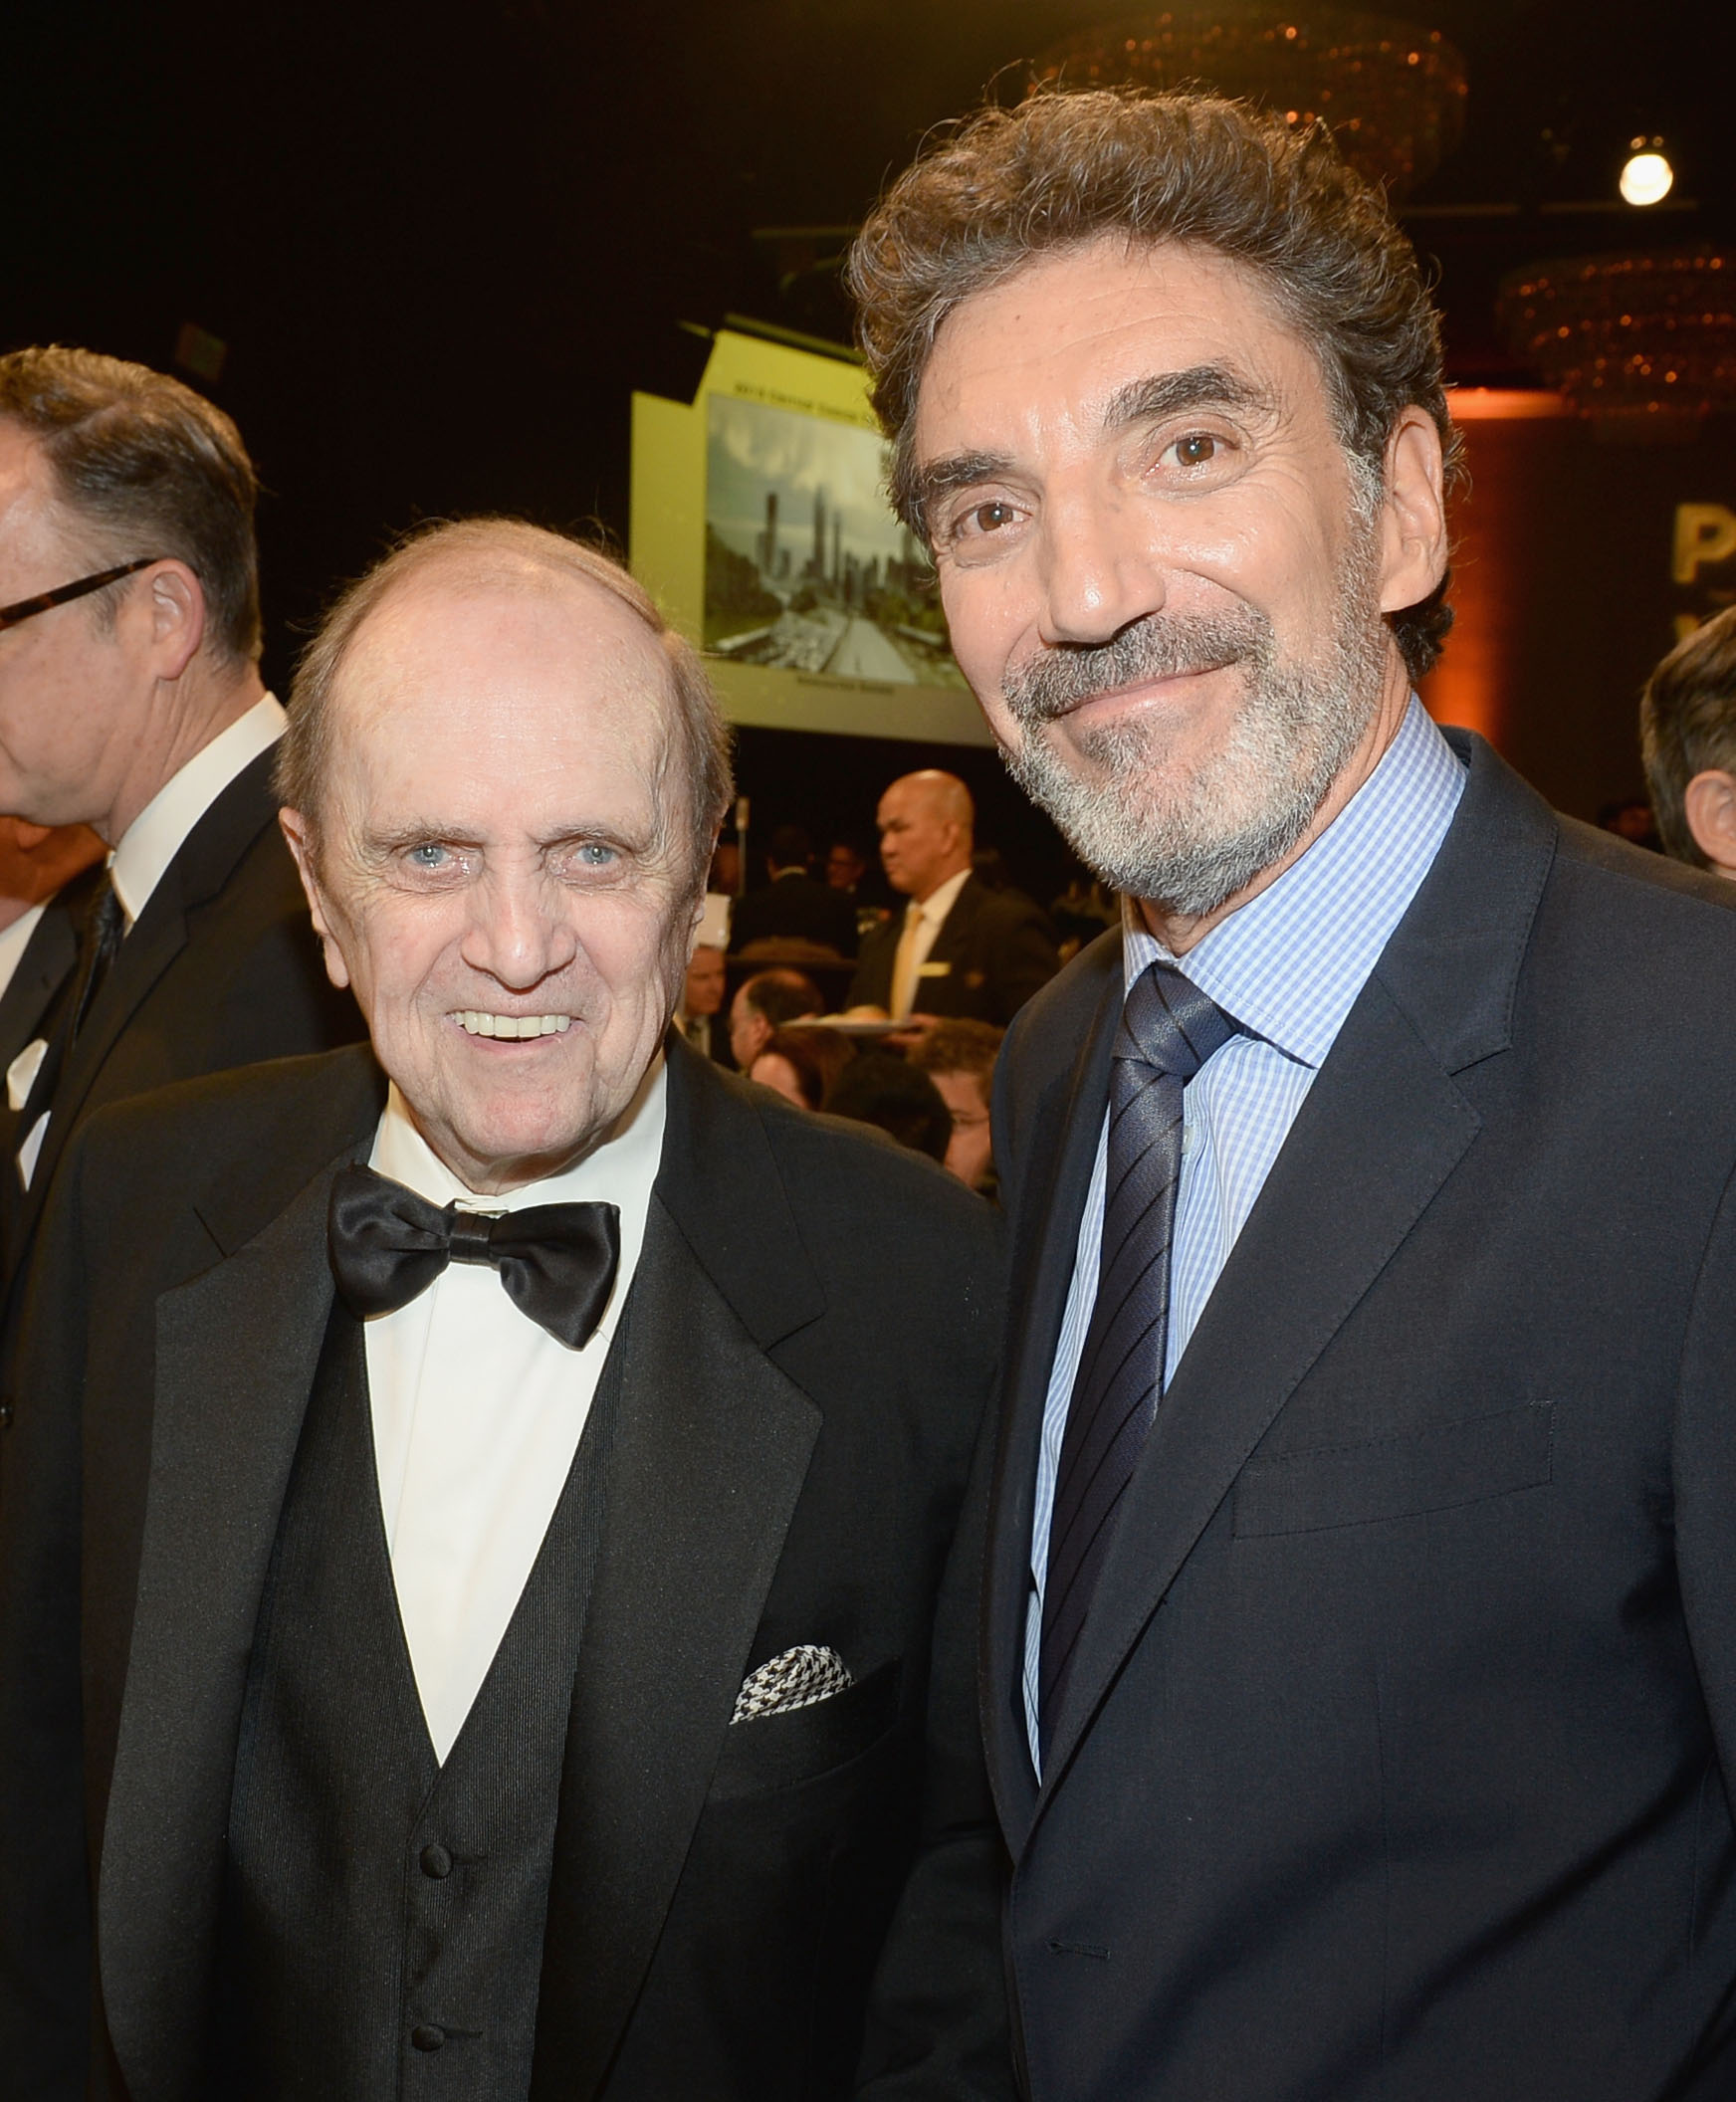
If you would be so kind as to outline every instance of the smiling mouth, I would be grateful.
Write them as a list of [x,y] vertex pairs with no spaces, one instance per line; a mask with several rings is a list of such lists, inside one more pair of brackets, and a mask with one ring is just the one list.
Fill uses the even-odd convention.
[[566,1033],[573,1018],[566,1014],[507,1015],[475,1010],[457,1011],[452,1017],[468,1035],[499,1039],[524,1040]]
[[1139,676],[1121,683],[1071,697],[1047,718],[1053,722],[1095,707],[1139,700],[1193,680],[1209,676],[1229,668],[1239,660],[1231,657]]

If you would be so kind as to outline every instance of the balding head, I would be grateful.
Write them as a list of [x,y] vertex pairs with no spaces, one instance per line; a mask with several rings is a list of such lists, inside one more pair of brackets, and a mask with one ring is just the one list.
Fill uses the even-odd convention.
[[364,626],[401,598],[474,599],[519,591],[532,598],[597,596],[616,600],[648,631],[668,665],[668,732],[660,750],[674,777],[659,782],[660,798],[683,840],[680,859],[695,890],[702,884],[724,810],[733,794],[728,731],[697,653],[668,623],[647,593],[623,567],[593,545],[508,518],[481,518],[438,525],[406,538],[338,598],[302,658],[289,702],[290,726],[279,747],[276,783],[281,802],[302,814],[316,849],[332,784],[334,697],[343,684],[340,675]]
[[967,785],[954,774],[930,767],[901,777],[891,784],[881,798],[877,816],[883,864],[891,887],[921,903],[955,876],[970,869],[974,844],[974,803]]

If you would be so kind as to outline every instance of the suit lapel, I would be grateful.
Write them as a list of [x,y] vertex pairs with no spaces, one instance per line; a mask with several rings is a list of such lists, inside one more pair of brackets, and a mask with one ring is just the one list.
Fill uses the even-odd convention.
[[220,1890],[235,1747],[257,1610],[332,1297],[324,1230],[330,1178],[347,1148],[265,1230],[216,1267],[158,1301],[155,1412],[135,1614],[102,1853],[97,1930],[108,2029],[135,2102],[191,2093],[204,2033],[204,2003]]
[[28,1191],[23,1196],[18,1244],[21,1252],[29,1244],[59,1160],[108,1058],[132,1017],[188,942],[188,915],[217,894],[261,831],[274,820],[275,804],[268,790],[273,752],[262,753],[230,783],[205,813],[164,872],[126,938],[91,1007],[55,1093],[53,1109]]
[[699,1817],[820,1425],[818,1408],[767,1357],[767,1349],[817,1314],[821,1302],[756,1113],[679,1041],[670,1042],[670,1122],[643,1253],[615,1349],[623,1353],[620,1418],[605,1466],[602,1532],[569,1723],[545,1944],[534,2094],[537,2102],[591,2095],[602,2082],[645,1976]]
[[1039,1816],[1117,1672],[1253,1449],[1473,1143],[1480,1122],[1453,1074],[1507,1048],[1519,965],[1555,848],[1554,816],[1478,739],[1461,807],[1433,868],[1355,1005],[1312,1088],[1182,1359],[1128,1492],[1081,1640],[1036,1811]]
[[991,1779],[1004,1828],[1015,1851],[1027,1826],[1037,1793],[1024,1721],[1022,1678],[1036,1470],[1050,1371],[1072,1280],[1079,1223],[1090,1183],[1107,1096],[1109,1059],[1123,990],[1120,946],[1105,944],[1095,958],[1099,979],[1072,1063],[1043,1089],[1034,1115],[1013,1228],[1009,1306],[1017,1310],[1008,1359],[987,1567],[985,1678],[989,1694],[986,1738]]

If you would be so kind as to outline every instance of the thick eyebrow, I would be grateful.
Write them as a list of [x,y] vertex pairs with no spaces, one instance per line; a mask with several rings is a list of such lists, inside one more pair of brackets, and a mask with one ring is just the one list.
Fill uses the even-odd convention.
[[[1271,396],[1224,365],[1204,364],[1131,381],[1110,398],[1100,422],[1104,433],[1112,435],[1140,423],[1159,421],[1176,414],[1205,408],[1269,414],[1277,407]],[[955,492],[1009,478],[1015,472],[1011,456],[980,451],[963,451],[917,467],[913,477],[914,508],[929,533],[930,507]]]
[[1105,432],[1114,433],[1143,422],[1160,421],[1177,414],[1203,408],[1270,413],[1277,407],[1270,395],[1224,365],[1204,364],[1132,381],[1109,400],[1102,422]]

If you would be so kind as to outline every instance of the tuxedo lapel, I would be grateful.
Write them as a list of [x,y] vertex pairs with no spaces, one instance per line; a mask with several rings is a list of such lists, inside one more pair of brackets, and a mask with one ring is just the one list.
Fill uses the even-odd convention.
[[615,1347],[622,1355],[619,1418],[605,1468],[602,1530],[570,1716],[545,1939],[534,2102],[589,2096],[601,2085],[650,1962],[709,1787],[821,1420],[814,1403],[769,1360],[767,1349],[817,1314],[816,1286],[755,1113],[679,1041],[670,1042],[669,1130],[645,1244]]
[[136,1606],[102,1855],[97,1938],[108,2027],[134,2102],[191,2094],[205,2031],[204,1997],[218,1908],[236,1738],[260,1597],[333,1290],[325,1247],[329,1180],[348,1150],[309,1183],[271,1225],[211,1270],[158,1300],[155,1409]]
[[1024,1629],[1029,1592],[1035,1478],[1050,1371],[1073,1275],[1076,1243],[1107,1101],[1108,1069],[1122,993],[1120,945],[1105,945],[1099,955],[1101,983],[1071,1065],[1049,1083],[1039,1099],[1025,1150],[1012,1249],[1009,1306],[1017,1310],[1008,1361],[988,1559],[985,1677],[990,1693],[986,1736],[990,1774],[1002,1822],[1015,1851],[1027,1827],[1037,1794],[1025,1727],[1022,1689]]
[[1321,1069],[1184,1354],[1131,1481],[1079,1645],[1066,1703],[1058,1721],[1037,1812],[1059,1783],[1091,1717],[1195,1542],[1279,1411],[1381,1273],[1474,1140],[1480,1121],[1452,1075],[1507,1048],[1517,973],[1555,846],[1554,820],[1545,807],[1479,743],[1458,815],[1437,860]]

